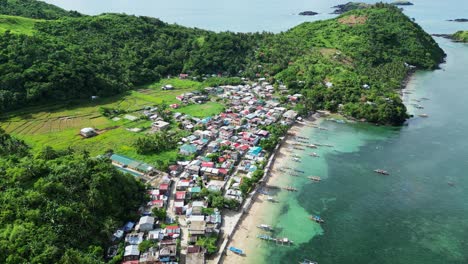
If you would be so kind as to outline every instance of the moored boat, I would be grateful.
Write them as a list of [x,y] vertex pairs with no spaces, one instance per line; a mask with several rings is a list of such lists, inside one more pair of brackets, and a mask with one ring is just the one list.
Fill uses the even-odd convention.
[[426,114],[420,114],[417,116],[425,118],[430,117]]
[[311,217],[310,215],[310,219],[320,224],[324,223],[325,222],[321,217],[316,215],[312,215]]
[[319,155],[315,152],[308,154],[313,157],[319,157]]
[[386,171],[381,169],[375,169],[374,172],[380,174],[384,175],[388,175],[390,174]]
[[310,176],[307,178],[315,182],[320,182],[321,180],[321,178],[317,176]]
[[239,249],[240,248],[232,247],[233,246],[229,247],[229,250],[239,255],[244,255],[244,254],[243,250]]
[[257,226],[259,228],[266,231],[273,231],[273,228],[270,226],[265,224],[261,224]]

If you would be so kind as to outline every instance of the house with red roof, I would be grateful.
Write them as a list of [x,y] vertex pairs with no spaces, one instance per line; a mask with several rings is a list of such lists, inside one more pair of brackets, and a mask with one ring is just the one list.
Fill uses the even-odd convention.
[[159,190],[160,194],[162,194],[167,195],[167,194],[169,190],[169,184],[165,183],[161,184],[160,183]]
[[184,191],[177,191],[175,195],[175,199],[178,200],[183,200],[181,201],[185,200],[186,196],[186,192]]
[[172,237],[176,236],[176,237],[180,236],[181,230],[179,226],[166,226],[165,230],[165,234],[170,237]]

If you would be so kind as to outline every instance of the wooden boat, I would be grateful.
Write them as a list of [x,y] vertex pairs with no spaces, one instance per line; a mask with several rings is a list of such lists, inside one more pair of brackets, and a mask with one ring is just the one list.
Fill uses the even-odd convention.
[[306,147],[310,148],[314,149],[318,147],[317,146],[313,144],[306,145],[308,146]]
[[302,173],[306,173],[302,170],[292,169],[296,172]]
[[313,261],[306,259],[303,260],[298,263],[301,264],[318,264],[318,262]]
[[271,226],[264,224],[260,224],[262,225],[258,225],[257,227],[263,230],[268,231],[273,231],[273,228]]
[[298,158],[293,158],[293,161],[297,162],[301,162],[302,161]]
[[320,182],[321,180],[321,178],[317,176],[310,176],[307,178],[315,182]]
[[429,98],[423,97],[422,96],[421,100],[431,100]]
[[297,189],[291,186],[288,186],[284,188],[285,190],[293,192],[299,191]]
[[390,174],[386,171],[381,169],[377,169],[375,170],[374,171],[374,172],[380,174],[384,175],[388,175]]
[[298,150],[305,150],[305,148],[299,147],[293,147],[293,149]]
[[244,254],[243,250],[236,248],[231,246],[232,247],[228,247],[230,248],[228,249],[236,254],[240,255],[244,255]]
[[315,152],[308,154],[313,157],[318,157],[320,156],[316,153]]
[[417,116],[425,118],[430,117],[426,114],[420,114]]
[[320,224],[324,223],[325,222],[321,217],[316,215],[312,215],[311,217],[310,215],[310,219]]

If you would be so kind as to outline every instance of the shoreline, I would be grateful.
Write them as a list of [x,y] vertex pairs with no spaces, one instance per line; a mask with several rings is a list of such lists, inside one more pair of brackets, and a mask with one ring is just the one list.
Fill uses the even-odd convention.
[[[282,206],[282,202],[277,202],[273,203],[267,200],[268,196],[260,193],[260,189],[268,188],[274,198],[282,198],[288,194],[285,192],[279,192],[277,187],[281,187],[288,186],[293,179],[289,176],[283,177],[284,173],[280,172],[277,168],[287,165],[290,155],[290,151],[287,147],[292,145],[290,140],[293,136],[290,133],[299,133],[310,124],[315,124],[319,118],[326,116],[322,113],[317,113],[294,124],[288,131],[286,135],[271,154],[270,167],[266,166],[264,176],[252,193],[250,199],[242,209],[241,215],[236,226],[228,236],[229,238],[224,248],[220,250],[221,257],[216,263],[248,263],[252,262],[259,263],[256,259],[247,257],[250,255],[261,255],[261,250],[267,250],[263,241],[256,239],[251,233],[261,230],[256,227],[261,224],[275,225],[275,221],[280,213]],[[227,250],[230,245],[241,249],[245,252],[244,256],[237,255]]]

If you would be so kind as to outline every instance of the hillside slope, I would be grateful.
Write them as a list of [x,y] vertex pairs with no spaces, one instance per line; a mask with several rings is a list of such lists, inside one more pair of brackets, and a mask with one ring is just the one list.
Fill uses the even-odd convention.
[[[351,11],[335,19],[302,24],[286,32],[278,34],[264,33],[247,34],[226,32],[219,33],[167,24],[155,18],[110,14],[76,18],[64,17],[35,24],[36,32],[31,36],[4,33],[0,38],[0,76],[0,110],[9,110],[28,104],[84,98],[94,95],[106,96],[115,94],[169,75],[177,75],[183,72],[195,76],[206,74],[240,75],[251,78],[261,75],[285,82],[296,92],[306,93],[305,107],[301,111],[317,108],[335,111],[340,110],[350,116],[380,123],[400,124],[406,119],[406,110],[396,93],[410,69],[407,65],[413,65],[423,69],[434,69],[445,55],[432,38],[394,6],[379,4],[369,8]],[[327,83],[333,84],[333,88],[324,88]]]
[[75,11],[67,11],[57,6],[40,1],[36,0],[0,0],[0,13],[2,14],[14,16],[20,16],[29,18],[44,19],[57,19],[63,17],[78,17],[82,15]]

